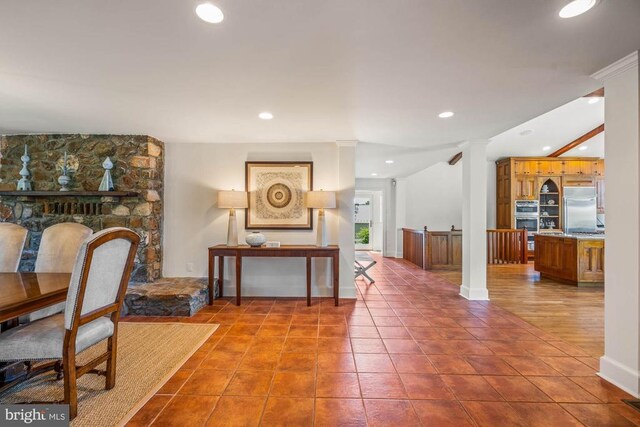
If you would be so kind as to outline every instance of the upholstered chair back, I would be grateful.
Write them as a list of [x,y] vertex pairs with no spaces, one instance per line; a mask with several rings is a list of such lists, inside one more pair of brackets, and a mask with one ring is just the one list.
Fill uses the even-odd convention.
[[65,329],[71,330],[76,318],[114,304],[119,304],[118,312],[121,306],[134,262],[135,254],[140,239],[137,234],[126,228],[114,227],[97,232],[85,240],[81,245],[72,274],[65,307]]
[[18,269],[22,253],[28,232],[26,229],[16,224],[1,222],[0,225],[0,272],[16,272]]
[[80,247],[85,240],[93,233],[92,229],[78,223],[60,223],[47,228],[43,232],[39,249],[35,265],[35,272],[71,273],[73,269]]

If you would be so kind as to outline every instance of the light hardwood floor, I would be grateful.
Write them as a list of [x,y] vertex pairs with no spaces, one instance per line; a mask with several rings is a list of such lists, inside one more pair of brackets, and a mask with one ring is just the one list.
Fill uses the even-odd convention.
[[[488,288],[491,302],[509,311],[532,324],[570,343],[578,346],[597,359],[604,353],[604,287],[578,287],[561,283],[548,279],[541,279],[531,263],[526,265],[488,265]],[[432,271],[457,285],[461,284],[461,271],[437,271]]]

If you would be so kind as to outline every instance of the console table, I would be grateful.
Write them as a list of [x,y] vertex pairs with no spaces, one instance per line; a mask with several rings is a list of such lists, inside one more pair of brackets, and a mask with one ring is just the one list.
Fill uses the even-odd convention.
[[235,257],[236,261],[236,305],[241,305],[241,291],[242,257],[291,257],[306,258],[306,276],[307,306],[311,305],[311,258],[332,258],[332,277],[335,305],[339,306],[339,247],[334,245],[325,247],[306,245],[285,245],[277,248],[265,247],[237,246],[217,245],[209,248],[209,304],[213,304],[214,292],[214,268],[215,258],[218,257],[219,282],[220,298],[223,294],[224,262],[224,256]]

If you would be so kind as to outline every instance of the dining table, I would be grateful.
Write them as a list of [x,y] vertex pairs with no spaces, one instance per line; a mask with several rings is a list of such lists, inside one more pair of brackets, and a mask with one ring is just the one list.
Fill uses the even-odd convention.
[[[65,301],[71,277],[71,273],[43,273],[22,272],[18,273],[0,273],[0,332],[19,326],[18,318],[40,309]],[[29,362],[8,362],[0,363],[0,393],[18,383],[26,380],[44,371],[55,368],[56,361],[39,363],[35,367]]]

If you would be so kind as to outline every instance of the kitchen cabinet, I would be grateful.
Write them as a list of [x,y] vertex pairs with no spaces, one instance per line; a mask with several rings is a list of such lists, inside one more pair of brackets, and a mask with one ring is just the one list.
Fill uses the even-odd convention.
[[562,183],[563,187],[583,187],[595,186],[595,177],[588,175],[567,175],[562,178]]
[[535,270],[540,272],[541,277],[546,277],[577,285],[600,284],[604,282],[604,252],[605,242],[604,237],[579,237],[563,235],[540,235],[535,235],[535,259],[534,266]]
[[598,176],[595,181],[596,183],[597,211],[598,214],[605,214],[605,182],[604,177]]
[[526,160],[516,160],[513,164],[513,170],[516,175],[527,175],[531,174],[531,172],[532,166],[530,161]]
[[515,200],[528,200],[535,199],[537,194],[536,187],[536,177],[531,175],[517,175],[514,180],[515,188]]
[[603,158],[593,162],[592,167],[592,174],[595,176],[604,176],[605,167],[604,166],[604,162]]
[[540,230],[562,230],[562,220],[561,216],[562,208],[562,178],[558,176],[539,176],[537,180],[540,219]]
[[553,161],[540,160],[538,163],[538,170],[540,175],[546,175],[548,176],[559,175],[562,169],[562,165],[558,162]]
[[496,216],[496,226],[499,228],[511,228],[511,221],[513,209],[511,205],[511,186],[512,182],[511,175],[511,164],[508,162],[497,164],[497,178],[496,196],[497,203]]

